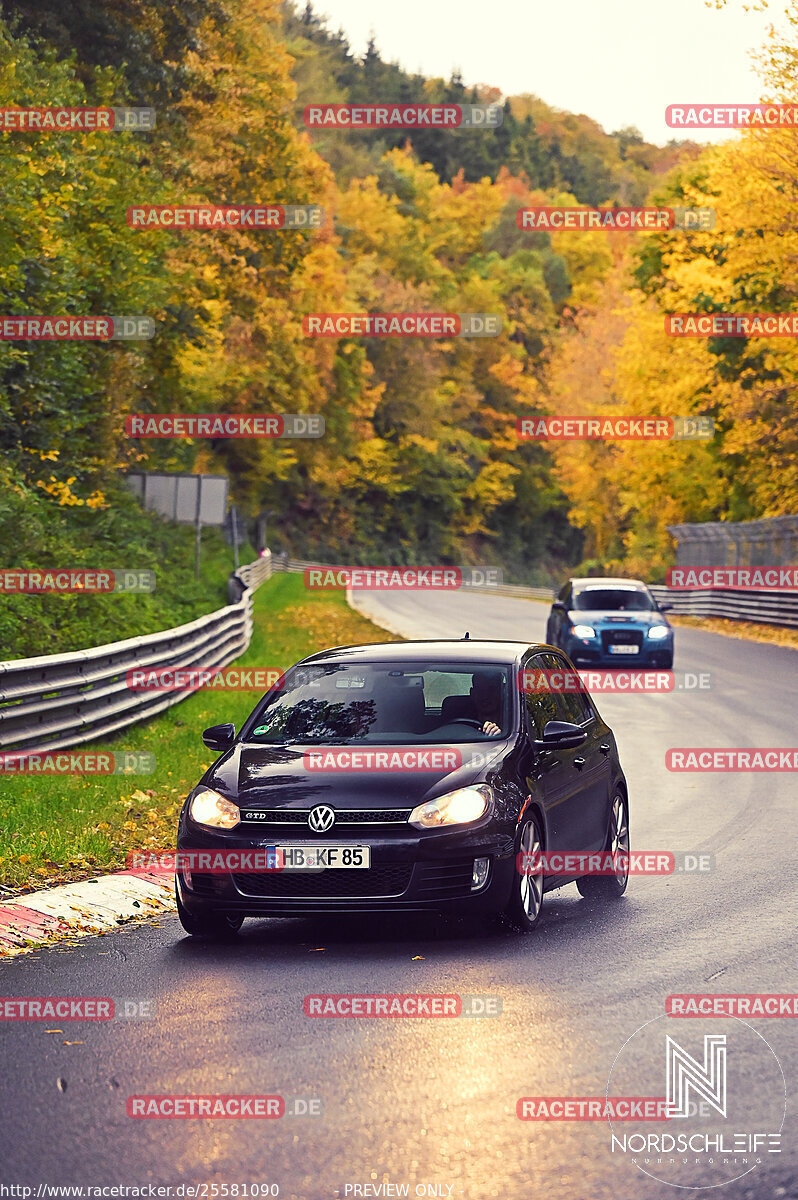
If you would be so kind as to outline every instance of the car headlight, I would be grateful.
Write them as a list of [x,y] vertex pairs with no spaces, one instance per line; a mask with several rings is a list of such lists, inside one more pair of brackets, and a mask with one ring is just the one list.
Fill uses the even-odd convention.
[[192,820],[200,824],[216,828],[231,829],[238,825],[240,821],[240,811],[238,807],[215,791],[211,789],[204,789],[191,800],[189,812]]
[[591,626],[579,624],[572,626],[570,632],[575,636],[581,638],[588,638],[595,637],[596,635],[595,629]]
[[665,625],[653,625],[648,632],[648,636],[653,640],[659,640],[667,637],[670,631],[669,627]]
[[408,819],[409,824],[421,829],[470,823],[477,820],[485,814],[492,799],[491,788],[485,784],[462,788],[419,805],[411,813]]

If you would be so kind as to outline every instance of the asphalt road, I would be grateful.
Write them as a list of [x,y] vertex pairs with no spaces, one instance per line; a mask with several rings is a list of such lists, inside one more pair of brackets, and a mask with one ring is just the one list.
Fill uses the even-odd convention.
[[[250,920],[234,946],[195,945],[171,917],[12,961],[1,968],[4,996],[89,995],[153,999],[155,1018],[103,1023],[0,1022],[4,1069],[0,1083],[0,1183],[37,1185],[218,1185],[279,1185],[279,1196],[309,1198],[388,1195],[468,1197],[654,1198],[681,1194],[611,1149],[607,1122],[520,1121],[515,1108],[520,1096],[604,1096],[612,1069],[611,1095],[663,1095],[664,1075],[653,1092],[646,1053],[622,1049],[638,1028],[655,1019],[700,1058],[701,1035],[729,1030],[730,1089],[754,1128],[771,1130],[781,1102],[766,1038],[787,1080],[782,1152],[711,1194],[728,1198],[798,1198],[798,1021],[755,1018],[751,1022],[662,1020],[666,995],[674,993],[796,993],[795,774],[670,774],[663,763],[669,746],[796,747],[797,653],[681,628],[677,635],[676,670],[709,673],[710,687],[667,694],[598,697],[599,709],[615,728],[630,789],[632,847],[714,855],[713,871],[632,878],[626,898],[608,909],[588,904],[573,886],[547,896],[540,926],[528,939],[488,924],[465,928],[422,921]],[[458,597],[405,594],[361,597],[392,628],[417,635],[542,639],[547,607],[534,602],[465,594]],[[319,992],[488,994],[502,998],[502,1015],[490,1018],[313,1020],[303,1015],[303,996]],[[321,1100],[324,1115],[273,1120],[133,1120],[125,1114],[128,1095],[165,1094],[268,1094]],[[754,1164],[700,1163],[652,1168],[692,1188],[717,1184]]]

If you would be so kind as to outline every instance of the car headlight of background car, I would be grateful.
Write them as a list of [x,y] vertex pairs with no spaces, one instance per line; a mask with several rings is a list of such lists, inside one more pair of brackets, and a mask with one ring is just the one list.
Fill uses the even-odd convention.
[[419,805],[412,811],[408,819],[409,824],[421,829],[464,824],[476,821],[486,813],[492,800],[492,791],[488,785],[476,785],[459,789]]
[[649,638],[653,640],[660,640],[668,636],[670,632],[670,627],[662,624],[651,626],[648,632]]
[[580,624],[571,627],[570,633],[579,638],[592,638],[596,636],[596,633],[594,628],[588,625]]
[[232,829],[240,823],[240,811],[238,807],[215,791],[211,789],[205,788],[194,796],[190,803],[189,812],[192,820],[197,823],[209,827],[225,829]]

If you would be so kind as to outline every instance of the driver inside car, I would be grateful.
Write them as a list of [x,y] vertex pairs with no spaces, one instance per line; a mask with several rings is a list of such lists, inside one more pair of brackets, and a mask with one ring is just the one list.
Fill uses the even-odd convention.
[[476,710],[477,718],[482,724],[482,732],[492,736],[498,736],[501,732],[499,723],[502,719],[502,696],[501,691],[502,673],[493,671],[474,672],[470,694]]

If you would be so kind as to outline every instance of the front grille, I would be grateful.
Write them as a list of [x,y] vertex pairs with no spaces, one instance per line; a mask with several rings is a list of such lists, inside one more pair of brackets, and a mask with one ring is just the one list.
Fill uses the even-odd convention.
[[607,652],[610,645],[614,644],[631,645],[635,645],[640,648],[643,643],[643,635],[641,631],[635,630],[613,629],[609,630],[603,630],[601,634],[603,651]]
[[419,899],[444,899],[470,893],[473,869],[473,858],[444,863],[418,864],[416,878],[416,894]]
[[388,864],[367,869],[333,869],[316,872],[301,871],[288,873],[234,874],[233,881],[239,892],[246,896],[270,898],[343,898],[399,896],[408,888],[412,872],[412,864]]
[[[362,809],[336,810],[334,826],[325,832],[329,835],[339,826],[381,825],[386,824],[405,824],[412,810],[406,809]],[[252,811],[265,814],[254,818],[245,810],[241,810],[241,822],[259,825],[287,825],[308,827],[309,810],[281,809],[253,809]],[[314,832],[313,837],[319,836]]]

